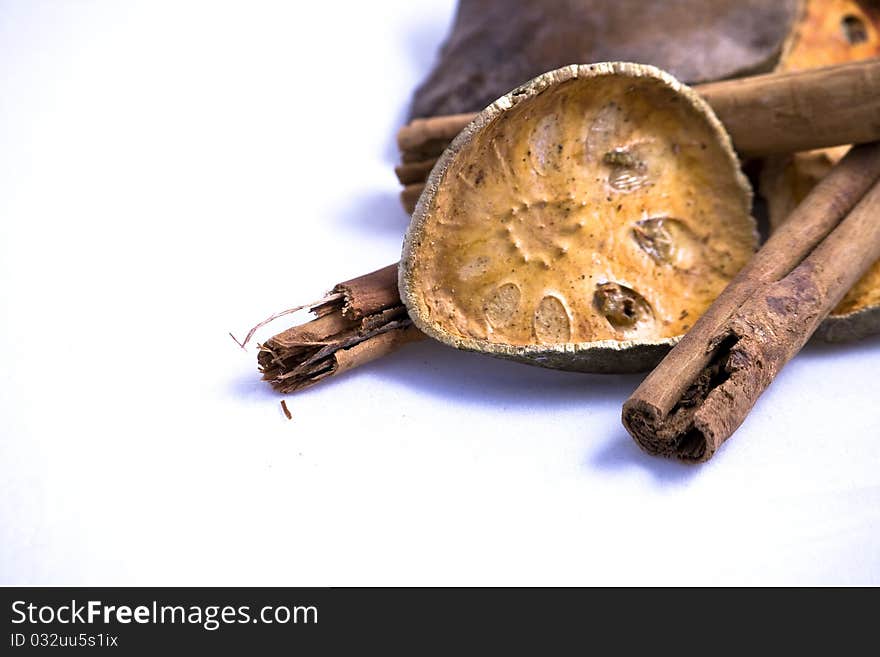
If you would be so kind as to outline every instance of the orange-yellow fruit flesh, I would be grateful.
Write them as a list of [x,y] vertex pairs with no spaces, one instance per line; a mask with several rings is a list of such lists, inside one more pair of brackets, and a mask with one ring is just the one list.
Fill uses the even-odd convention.
[[701,315],[755,250],[755,238],[747,194],[737,176],[736,167],[708,120],[674,91],[650,78],[606,78],[565,82],[504,112],[461,149],[443,178],[414,251],[412,280],[426,317],[453,335],[513,345],[551,344],[605,340],[653,340],[681,335]]
[[778,68],[782,71],[803,70],[852,61],[860,61],[880,55],[880,5],[874,0],[807,0],[803,15],[795,28],[791,44]]
[[[778,67],[782,71],[794,71],[853,61],[859,61],[880,56],[880,4],[874,0],[807,0],[801,20],[796,27],[791,46]],[[846,152],[846,147],[797,154],[782,166],[778,166],[767,180],[768,188],[766,192],[772,225],[778,225],[787,218],[788,214],[807,194],[818,181]],[[847,294],[830,315],[838,316],[880,304],[880,260]]]

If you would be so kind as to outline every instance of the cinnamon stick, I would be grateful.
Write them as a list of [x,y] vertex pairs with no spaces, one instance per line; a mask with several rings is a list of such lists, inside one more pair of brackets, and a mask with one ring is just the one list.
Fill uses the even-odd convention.
[[413,213],[419,198],[424,190],[425,186],[425,182],[416,182],[405,186],[400,195],[400,199],[405,211],[409,214]]
[[880,256],[880,143],[854,147],[812,191],[699,320],[623,405],[622,422],[638,444],[649,453],[695,462],[707,460],[740,425],[754,404],[784,365],[801,349],[820,323],[858,279]]
[[[729,133],[737,151],[743,157],[757,157],[777,153],[789,153],[844,144],[867,143],[880,137],[880,58],[866,61],[787,73],[774,73],[699,85],[694,88],[710,105]],[[398,145],[405,159],[435,151],[439,141],[449,143],[477,114],[462,114],[414,120],[398,131]],[[408,185],[403,204],[410,204],[415,191],[414,183],[423,182],[430,171],[428,159],[419,160],[425,176],[417,180],[412,169],[402,169],[401,183]]]
[[403,162],[394,168],[399,181],[404,185],[415,182],[424,182],[437,160],[437,158],[432,158],[413,162]]
[[434,140],[450,141],[475,117],[477,113],[464,113],[460,114],[415,119],[399,130],[397,137],[398,148],[403,152],[416,150],[426,142]]
[[264,379],[280,392],[288,393],[311,386],[325,378],[359,366],[387,354],[409,341],[425,337],[411,323],[397,293],[397,268],[396,264],[336,285],[328,295],[309,309],[317,318],[305,324],[293,327],[271,338],[259,347],[258,363]]

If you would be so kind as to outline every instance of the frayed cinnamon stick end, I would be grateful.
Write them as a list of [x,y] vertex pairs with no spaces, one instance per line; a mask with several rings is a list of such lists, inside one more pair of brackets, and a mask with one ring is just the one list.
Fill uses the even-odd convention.
[[626,429],[644,451],[651,455],[677,459],[683,462],[696,464],[709,460],[717,450],[718,443],[710,427],[694,414],[678,415],[663,418],[658,409],[640,400],[630,400],[625,404],[622,415],[622,420]]
[[285,394],[304,389],[332,376],[337,375],[388,354],[407,343],[425,337],[412,324],[400,299],[397,287],[397,264],[336,285],[330,295],[309,310],[317,317],[306,323],[288,329],[274,336],[261,345],[257,356],[259,368],[266,380],[278,391]]
[[258,361],[263,377],[276,391],[286,394],[302,390],[318,383],[328,377],[338,375],[389,354],[409,342],[424,338],[423,334],[407,321],[393,324],[382,332],[336,340],[332,337],[318,344],[283,344],[273,338],[262,345],[258,354]]

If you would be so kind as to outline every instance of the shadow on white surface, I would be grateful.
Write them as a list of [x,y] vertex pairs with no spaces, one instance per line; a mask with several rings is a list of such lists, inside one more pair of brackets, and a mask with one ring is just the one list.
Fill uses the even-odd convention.
[[[447,26],[441,25],[435,20],[426,21],[410,25],[401,37],[401,53],[408,63],[413,71],[418,71],[417,79],[421,81],[425,79],[435,62],[437,53],[437,44],[441,43],[447,31]],[[389,136],[383,155],[385,162],[393,166],[399,163],[399,152],[396,139],[397,130],[408,121],[412,97],[410,94],[401,103],[388,132]],[[449,18],[450,24],[453,18],[450,14]]]
[[453,349],[432,341],[426,341],[406,346],[391,356],[368,366],[372,374],[387,384],[402,386],[409,390],[431,395],[450,402],[496,408],[500,405],[526,404],[549,408],[592,401],[599,403],[625,399],[641,379],[641,375],[598,375],[550,370]]
[[262,380],[256,366],[256,360],[254,357],[254,364],[253,368],[249,374],[244,374],[232,380],[229,387],[229,392],[231,397],[249,402],[258,401],[274,401],[276,403],[287,396],[275,392],[270,385]]
[[543,409],[577,406],[583,406],[585,422],[590,421],[590,412],[602,410],[603,419],[611,407],[613,422],[608,428],[609,438],[602,446],[585,456],[584,465],[587,469],[615,470],[636,468],[650,472],[658,482],[664,485],[684,482],[693,478],[701,469],[678,462],[649,456],[640,450],[619,422],[619,407],[643,379],[643,374],[617,375],[588,374],[550,370],[456,350],[434,342],[423,342],[407,346],[391,356],[364,369],[364,374],[379,378],[386,384],[403,386],[409,390],[435,396],[448,403],[484,406],[489,411],[508,405],[534,405]]
[[[347,196],[347,204],[334,211],[332,219],[340,231],[362,233],[369,237],[393,237],[402,243],[410,219],[402,207],[398,191],[375,191],[357,195]],[[389,264],[376,261],[376,268]]]
[[398,110],[394,114],[393,119],[389,123],[386,133],[388,136],[382,151],[382,162],[392,168],[400,164],[400,152],[397,143],[397,132],[403,125],[407,123],[409,115],[410,99],[405,100],[407,101],[401,103]]
[[880,335],[874,335],[855,342],[830,343],[815,339],[810,341],[801,352],[801,354],[812,357],[827,358],[836,358],[844,355],[851,356],[855,354],[862,354],[867,355],[880,351]]
[[698,466],[686,464],[679,461],[648,455],[639,448],[621,425],[610,431],[610,438],[605,444],[586,459],[585,467],[607,470],[620,470],[637,469],[649,472],[658,484],[664,487],[671,485],[682,484],[693,479],[705,470],[705,466]]
[[[360,380],[371,379],[381,388],[394,388],[416,396],[435,398],[447,406],[481,407],[492,413],[503,407],[529,407],[551,411],[583,408],[585,423],[606,422],[604,439],[584,454],[582,466],[585,470],[600,470],[608,472],[644,471],[658,487],[686,485],[711,468],[711,464],[697,467],[672,460],[649,456],[640,450],[619,422],[619,407],[643,379],[643,374],[621,375],[605,375],[564,372],[540,368],[452,349],[434,341],[424,341],[409,345],[389,356],[295,394],[295,398],[318,397],[333,399]],[[229,389],[230,395],[250,402],[277,401],[291,396],[277,393],[261,380],[255,369],[233,379]],[[855,343],[831,344],[816,341],[808,344],[800,358],[836,358],[844,354],[871,354],[880,349],[880,336],[874,336]]]

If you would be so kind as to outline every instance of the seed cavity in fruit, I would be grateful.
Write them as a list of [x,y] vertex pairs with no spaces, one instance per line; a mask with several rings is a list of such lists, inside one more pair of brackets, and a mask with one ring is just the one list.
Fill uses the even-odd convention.
[[636,153],[629,149],[618,148],[607,152],[603,157],[603,162],[608,168],[608,184],[617,191],[626,193],[641,189],[649,183],[650,179],[647,165]]
[[557,296],[548,295],[543,297],[534,313],[534,329],[536,338],[540,343],[551,344],[569,342],[571,333],[571,322],[564,304]]
[[482,255],[468,261],[459,268],[459,276],[461,280],[466,281],[486,275],[490,266],[490,260],[488,256]]
[[867,41],[868,37],[867,29],[864,22],[857,16],[850,14],[843,17],[841,21],[841,28],[846,39],[852,46]]
[[587,160],[595,161],[601,159],[602,155],[610,149],[615,140],[619,138],[621,118],[621,108],[616,102],[611,101],[598,110],[587,130],[585,149]]
[[493,327],[499,327],[509,324],[515,317],[519,308],[521,297],[521,292],[519,287],[513,283],[505,283],[494,290],[487,299],[484,305],[484,313],[487,320]]
[[559,119],[554,112],[541,118],[534,127],[529,140],[529,155],[534,171],[541,175],[545,175],[560,168],[564,148],[563,143],[564,138]]
[[659,217],[642,220],[636,223],[632,230],[632,234],[638,246],[659,264],[667,264],[671,262],[674,251],[673,239],[669,229],[669,224],[675,220],[664,217]]
[[613,328],[619,331],[630,331],[639,323],[653,319],[653,312],[650,305],[641,294],[626,286],[613,282],[608,282],[597,285],[594,294],[593,302],[597,311],[606,318]]
[[701,246],[700,240],[686,224],[678,219],[666,216],[660,216],[644,219],[637,222],[632,229],[632,236],[636,244],[659,265],[669,265],[684,270],[690,269],[698,264],[701,252],[706,248]]

